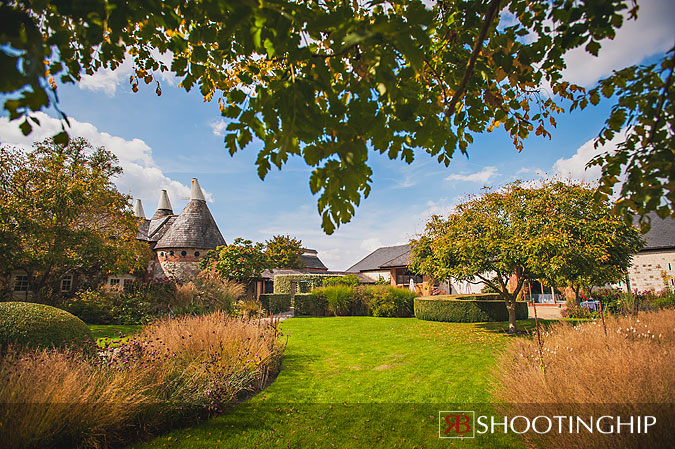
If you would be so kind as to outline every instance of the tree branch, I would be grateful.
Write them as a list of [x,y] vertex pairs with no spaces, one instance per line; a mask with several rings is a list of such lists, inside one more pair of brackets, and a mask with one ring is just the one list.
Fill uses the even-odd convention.
[[448,115],[454,115],[455,111],[456,105],[465,88],[469,78],[473,72],[473,69],[478,56],[483,47],[483,43],[491,24],[499,10],[500,0],[492,0],[488,7],[484,21],[478,37],[474,45],[473,51],[468,63],[463,77],[458,88],[454,94],[447,111]]
[[[673,73],[675,69],[671,67],[670,73],[664,84],[663,91],[662,95],[660,96],[654,121],[654,125],[652,127],[648,143],[652,144],[657,130],[658,124],[661,118],[661,114],[663,110],[663,105],[668,94],[670,86],[673,82]],[[675,59],[675,46],[669,51],[673,53],[671,59]]]

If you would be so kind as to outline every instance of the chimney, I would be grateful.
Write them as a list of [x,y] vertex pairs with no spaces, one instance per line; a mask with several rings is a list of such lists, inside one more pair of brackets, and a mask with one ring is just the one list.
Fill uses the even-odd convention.
[[205,201],[205,199],[197,178],[192,178],[191,192],[190,199],[191,200]]
[[134,210],[134,213],[137,218],[141,218],[144,219],[146,218],[144,210],[142,204],[141,199],[136,199]]
[[172,215],[173,213],[172,208],[168,195],[167,190],[162,190],[161,193],[160,198],[157,209],[160,210],[165,210],[170,211]]

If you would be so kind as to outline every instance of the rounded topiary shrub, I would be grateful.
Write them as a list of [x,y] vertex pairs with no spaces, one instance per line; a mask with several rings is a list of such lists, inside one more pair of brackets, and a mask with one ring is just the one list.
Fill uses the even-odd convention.
[[[453,322],[477,322],[500,321],[508,321],[509,317],[505,302],[501,300],[467,300],[423,298],[416,298],[414,304],[415,317],[423,320]],[[516,319],[520,320],[528,318],[528,307],[526,302],[516,302]]]
[[74,344],[80,344],[88,340],[94,340],[91,332],[85,323],[73,315],[65,311],[48,305],[22,302],[5,302],[0,304],[0,349],[10,344],[25,346],[62,346]]

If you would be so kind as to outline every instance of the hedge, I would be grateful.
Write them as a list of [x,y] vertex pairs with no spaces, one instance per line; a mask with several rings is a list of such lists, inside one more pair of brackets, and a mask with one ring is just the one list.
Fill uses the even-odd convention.
[[[417,318],[422,320],[452,322],[477,322],[500,321],[508,321],[508,311],[504,301],[486,300],[468,300],[446,299],[427,298],[416,298],[414,304],[414,311]],[[528,306],[526,302],[516,302],[516,319],[528,319]]]
[[434,296],[435,299],[460,300],[501,300],[499,293],[480,293],[476,294],[464,294],[442,295]]
[[0,304],[0,348],[13,344],[24,346],[62,346],[70,344],[80,344],[88,340],[93,342],[93,336],[85,323],[73,315],[63,310],[43,304],[20,302],[5,302]]
[[294,298],[294,312],[297,317],[303,315],[308,316],[324,316],[328,315],[328,304],[323,296],[310,293],[303,294],[296,294]]
[[296,281],[298,285],[296,293],[309,293],[315,288],[323,286],[324,280],[328,277],[335,277],[335,274],[304,274],[300,275],[274,275],[274,294],[284,294],[282,293],[290,294],[292,281]]
[[289,311],[291,306],[291,301],[290,294],[261,294],[260,297],[260,301],[264,309],[268,312],[274,314]]

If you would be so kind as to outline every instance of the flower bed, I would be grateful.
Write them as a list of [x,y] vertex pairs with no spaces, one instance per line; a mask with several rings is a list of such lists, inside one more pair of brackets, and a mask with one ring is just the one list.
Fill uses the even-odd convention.
[[0,441],[12,448],[47,447],[97,447],[130,443],[141,434],[156,433],[175,425],[220,411],[246,395],[264,388],[269,377],[278,371],[284,346],[279,343],[279,333],[274,323],[269,324],[233,319],[222,313],[161,320],[145,328],[129,341],[112,341],[112,346],[91,357],[73,348],[62,350],[9,351],[0,361],[0,403],[5,404],[0,412]]

